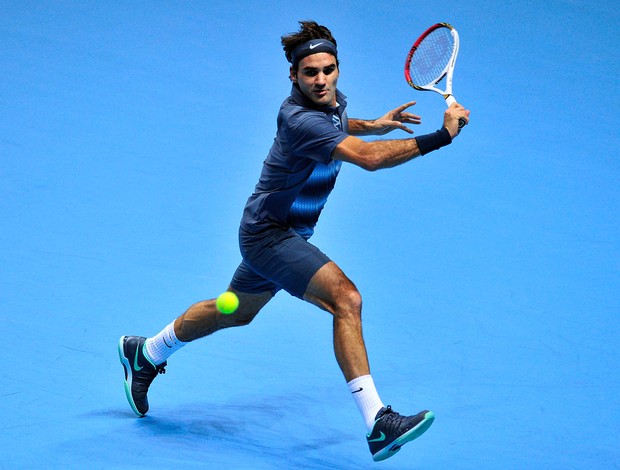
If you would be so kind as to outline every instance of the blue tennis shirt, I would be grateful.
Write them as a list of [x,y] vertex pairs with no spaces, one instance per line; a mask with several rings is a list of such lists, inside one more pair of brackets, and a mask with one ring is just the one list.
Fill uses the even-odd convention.
[[318,106],[304,96],[294,84],[291,94],[281,105],[277,119],[277,134],[273,144],[264,162],[260,177],[253,193],[247,201],[241,222],[241,229],[250,233],[260,233],[270,228],[293,229],[307,240],[312,235],[320,214],[334,185],[342,163],[331,158],[334,148],[348,136],[348,119],[346,113],[346,97],[337,90],[337,107]]

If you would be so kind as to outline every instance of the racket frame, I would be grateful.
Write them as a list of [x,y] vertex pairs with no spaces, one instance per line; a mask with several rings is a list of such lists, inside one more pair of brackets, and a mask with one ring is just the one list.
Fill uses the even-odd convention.
[[[404,69],[405,77],[409,85],[415,89],[421,91],[433,91],[443,96],[448,106],[456,101],[452,94],[452,80],[455,63],[458,55],[459,47],[459,38],[458,33],[454,27],[448,23],[443,22],[435,24],[427,29],[416,41],[409,52],[406,60]],[[411,61],[417,49],[424,39],[431,33],[440,28],[448,28],[453,36],[454,41],[452,53],[451,57],[446,66],[439,77],[427,84],[415,84],[412,79],[410,71]],[[445,76],[445,89],[441,90],[436,86]]]

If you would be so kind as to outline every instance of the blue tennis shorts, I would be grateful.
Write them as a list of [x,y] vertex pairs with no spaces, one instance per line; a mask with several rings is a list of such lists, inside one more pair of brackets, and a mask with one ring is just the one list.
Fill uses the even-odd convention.
[[302,299],[309,282],[319,269],[331,260],[327,256],[292,229],[271,228],[259,234],[251,234],[241,229],[239,235],[240,247],[243,259],[236,271],[230,285],[236,290],[247,293],[261,293],[269,291],[273,294],[283,289],[292,295]]

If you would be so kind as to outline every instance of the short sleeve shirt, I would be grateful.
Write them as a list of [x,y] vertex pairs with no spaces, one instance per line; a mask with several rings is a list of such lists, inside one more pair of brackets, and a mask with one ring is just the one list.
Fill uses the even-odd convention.
[[240,229],[250,233],[257,233],[276,227],[285,229],[292,228],[306,239],[312,235],[320,214],[335,183],[342,162],[331,158],[332,153],[336,146],[348,136],[348,119],[346,115],[346,97],[337,90],[337,107],[317,106],[303,95],[294,84],[291,94],[283,103],[278,113],[276,138],[264,162],[260,178],[245,207]]

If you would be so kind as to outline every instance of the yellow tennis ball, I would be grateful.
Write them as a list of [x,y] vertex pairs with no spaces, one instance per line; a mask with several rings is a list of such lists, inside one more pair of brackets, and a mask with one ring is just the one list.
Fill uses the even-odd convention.
[[237,309],[239,305],[239,300],[237,296],[234,292],[228,291],[218,296],[216,300],[216,307],[218,311],[224,314],[230,314],[234,313]]

